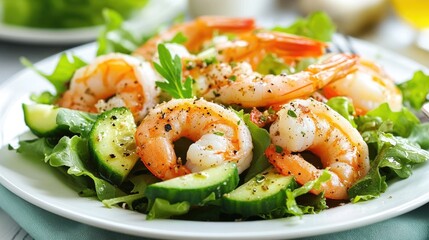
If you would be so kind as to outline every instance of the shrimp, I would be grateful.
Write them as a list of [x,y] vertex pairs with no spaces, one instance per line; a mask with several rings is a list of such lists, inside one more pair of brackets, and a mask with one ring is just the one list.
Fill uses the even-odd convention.
[[265,30],[260,30],[247,33],[241,34],[235,39],[227,41],[223,37],[223,41],[219,40],[213,44],[219,53],[218,60],[224,62],[240,62],[244,61],[249,63],[252,67],[252,69],[256,69],[260,63],[268,54],[273,53],[277,57],[283,60],[284,63],[292,65],[299,59],[307,57],[321,57],[325,52],[326,44],[322,42],[301,36],[294,35],[285,33]]
[[200,51],[206,41],[213,38],[214,34],[229,33],[238,33],[252,31],[255,27],[255,23],[253,19],[249,18],[214,17],[212,16],[203,16],[197,18],[193,21],[175,25],[166,31],[161,33],[150,39],[135,51],[133,54],[141,56],[147,60],[151,60],[155,54],[159,43],[171,40],[177,33],[182,33],[187,39],[184,45],[189,52],[196,52]]
[[[171,40],[177,34],[181,32],[187,39],[184,46],[190,53],[199,53],[211,39],[211,43],[217,52],[217,60],[222,62],[241,61],[246,61],[250,63],[254,69],[268,53],[274,53],[288,63],[298,58],[305,57],[318,57],[324,54],[327,45],[322,42],[299,36],[283,33],[257,29],[254,20],[250,18],[211,17],[207,16],[202,16],[193,21],[177,25],[149,40],[133,53],[139,55],[151,62],[156,54],[156,47],[159,43]],[[226,34],[231,33],[235,35],[232,40],[227,36],[218,34]]]
[[311,65],[304,71],[291,75],[282,74],[278,75],[262,75],[252,70],[251,66],[247,62],[233,64],[223,63],[214,63],[207,66],[203,64],[195,64],[194,68],[185,73],[191,76],[195,80],[196,90],[198,95],[210,100],[215,100],[224,104],[236,104],[245,107],[268,107],[276,104],[280,104],[292,99],[300,97],[307,97],[324,86],[328,83],[344,77],[355,70],[355,66],[357,59],[355,55],[339,54],[330,57],[318,64]]
[[337,96],[346,96],[351,98],[356,109],[357,114],[361,115],[377,107],[382,103],[387,102],[392,110],[399,111],[402,107],[402,94],[391,78],[384,72],[382,68],[373,62],[368,60],[360,59],[357,65],[358,70],[353,73],[349,74],[342,79],[329,84],[323,88],[323,92],[326,97],[329,98]]
[[[135,134],[138,155],[149,170],[157,177],[164,180],[194,172],[200,171],[210,167],[218,165],[225,161],[236,162],[239,174],[249,167],[252,159],[252,141],[250,133],[247,127],[244,123],[234,112],[214,103],[201,99],[174,99],[159,105],[150,111],[140,124]],[[181,158],[176,156],[173,143],[183,137],[195,142],[189,146],[187,153],[186,162]]]
[[313,189],[311,192],[317,194],[324,191],[326,197],[332,199],[347,199],[348,195],[347,191],[355,182],[365,176],[369,170],[369,166],[368,147],[357,130],[344,118],[325,104],[310,98],[305,100],[301,99],[294,100],[282,106],[281,110],[277,112],[278,118],[270,127],[270,133],[272,144],[265,152],[268,159],[275,167],[278,171],[285,175],[293,175],[298,183],[302,184],[317,179],[323,171],[305,160],[300,154],[295,154],[305,150],[309,150],[320,158],[323,168],[328,168],[331,178],[327,182],[323,183],[320,190]]
[[146,114],[157,102],[159,91],[155,85],[156,77],[155,73],[150,64],[128,55],[116,53],[99,57],[92,63],[80,69],[76,72],[71,80],[69,89],[60,97],[57,103],[59,106],[89,112],[101,112],[114,107],[125,106],[131,110],[136,121],[140,121]]

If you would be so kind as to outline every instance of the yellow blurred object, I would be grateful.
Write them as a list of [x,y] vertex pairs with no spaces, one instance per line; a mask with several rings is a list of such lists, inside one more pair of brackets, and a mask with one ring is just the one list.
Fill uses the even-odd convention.
[[425,28],[429,28],[429,0],[392,0],[393,5],[395,9],[399,16],[412,25],[417,28],[421,29]]

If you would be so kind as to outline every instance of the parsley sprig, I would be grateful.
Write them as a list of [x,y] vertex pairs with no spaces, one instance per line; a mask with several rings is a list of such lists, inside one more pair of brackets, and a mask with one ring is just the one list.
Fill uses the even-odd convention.
[[165,81],[157,81],[156,85],[174,98],[193,98],[192,83],[192,79],[188,76],[184,82],[182,80],[182,66],[181,59],[177,55],[173,58],[171,54],[164,44],[158,44],[158,51],[160,64],[155,62],[154,65],[155,68],[158,73],[165,78]]

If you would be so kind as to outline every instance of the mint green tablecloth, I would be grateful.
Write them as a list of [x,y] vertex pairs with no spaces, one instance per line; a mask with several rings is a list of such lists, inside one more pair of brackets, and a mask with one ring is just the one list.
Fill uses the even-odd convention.
[[[115,239],[128,240],[145,239],[112,232],[82,224],[56,215],[39,208],[21,199],[0,185],[0,207],[6,212],[25,230],[36,240],[45,240],[56,239],[54,240],[78,239],[82,240],[107,239],[113,240]],[[337,233],[313,237],[306,239],[323,240],[341,239],[352,240],[357,240],[374,239],[381,240],[386,239],[390,240],[401,239],[424,240],[429,239],[429,204],[427,204],[413,211],[395,218],[365,227]]]

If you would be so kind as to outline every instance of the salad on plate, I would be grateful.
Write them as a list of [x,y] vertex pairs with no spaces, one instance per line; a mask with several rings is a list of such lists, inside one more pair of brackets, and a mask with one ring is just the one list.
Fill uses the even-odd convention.
[[253,19],[203,16],[188,22],[182,22],[142,39],[137,38],[123,26],[120,15],[107,9],[104,13],[107,24],[105,30],[99,35],[97,56],[87,63],[78,56],[63,53],[51,75],[37,70],[27,59],[22,59],[23,64],[33,69],[52,83],[55,90],[30,95],[32,102],[23,103],[24,121],[34,135],[32,139],[21,140],[17,146],[10,146],[17,152],[42,161],[69,176],[71,187],[78,189],[79,196],[97,198],[107,207],[120,207],[146,214],[148,220],[164,218],[211,221],[238,221],[281,218],[314,214],[329,208],[371,200],[383,194],[391,181],[409,177],[414,167],[425,163],[429,157],[429,124],[419,119],[421,107],[427,99],[429,76],[422,71],[416,71],[409,81],[396,83],[376,60],[349,53],[329,52],[335,27],[325,14],[317,12],[288,26],[278,26],[268,29],[259,28]]

